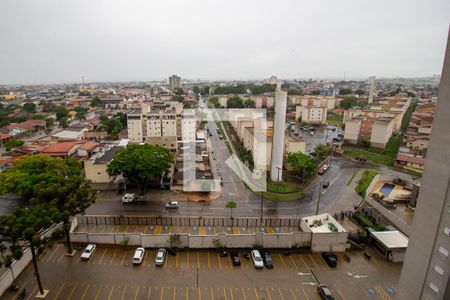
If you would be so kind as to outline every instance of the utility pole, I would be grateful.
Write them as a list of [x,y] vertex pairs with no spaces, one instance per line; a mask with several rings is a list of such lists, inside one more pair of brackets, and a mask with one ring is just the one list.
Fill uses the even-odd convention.
[[263,192],[261,191],[261,198],[260,213],[260,222],[262,228],[263,220]]
[[322,181],[320,181],[319,184],[319,192],[317,200],[317,204],[316,211],[315,215],[318,215],[319,211],[320,199],[321,199],[322,191]]

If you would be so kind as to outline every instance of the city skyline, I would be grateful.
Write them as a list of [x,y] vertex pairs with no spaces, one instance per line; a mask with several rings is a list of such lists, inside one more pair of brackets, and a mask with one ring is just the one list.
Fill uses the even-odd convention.
[[133,81],[156,80],[176,73],[183,78],[199,78],[218,80],[264,78],[276,73],[280,78],[330,78],[343,79],[366,78],[371,75],[381,77],[416,77],[431,76],[439,73],[443,58],[450,14],[450,5],[445,1],[420,2],[400,1],[393,3],[386,1],[369,4],[356,1],[307,3],[298,1],[286,1],[276,8],[270,2],[252,1],[237,4],[229,1],[210,3],[202,1],[185,3],[178,1],[155,3],[136,2],[132,6],[122,1],[92,3],[85,1],[66,3],[63,7],[54,1],[27,2],[25,5],[6,0],[1,4],[2,10],[10,12],[0,20],[0,33],[8,45],[0,50],[0,64],[5,71],[0,76],[0,84],[31,84],[78,83],[84,75],[86,82]]

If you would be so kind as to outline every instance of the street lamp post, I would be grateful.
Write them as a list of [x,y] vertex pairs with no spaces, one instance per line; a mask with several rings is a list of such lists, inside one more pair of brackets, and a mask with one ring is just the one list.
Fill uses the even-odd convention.
[[263,198],[264,200],[263,196],[263,192],[261,190],[261,198],[260,213],[260,220],[261,226],[262,228],[263,220]]
[[322,191],[322,181],[320,181],[319,184],[319,192],[317,202],[316,212],[315,215],[318,215],[319,211],[320,199],[321,199]]

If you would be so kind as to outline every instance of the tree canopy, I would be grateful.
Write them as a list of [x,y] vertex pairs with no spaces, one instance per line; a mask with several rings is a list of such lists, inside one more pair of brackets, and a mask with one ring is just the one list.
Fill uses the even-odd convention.
[[353,93],[352,89],[348,88],[343,88],[339,90],[339,94],[342,95],[348,95]]
[[316,158],[320,161],[331,155],[332,149],[329,147],[323,144],[317,144],[314,149],[314,151],[316,154]]
[[25,103],[23,106],[23,110],[30,113],[35,113],[36,111],[36,104],[32,103]]
[[246,94],[247,92],[245,85],[236,85],[234,86],[219,86],[215,88],[214,93],[219,95],[222,94]]
[[144,194],[147,183],[150,179],[160,178],[166,174],[174,162],[174,158],[170,150],[163,147],[146,144],[142,145],[131,144],[117,151],[113,159],[109,164],[107,168],[108,175],[122,175],[135,183],[142,194]]
[[248,88],[251,92],[254,95],[263,94],[269,92],[274,92],[276,87],[276,84],[265,84],[261,85],[250,85]]
[[101,103],[101,99],[97,96],[95,96],[91,101],[91,107],[102,107],[104,106],[102,102]]
[[216,96],[212,96],[214,97],[210,97],[208,100],[208,101],[214,108],[218,108],[220,107],[219,98]]
[[340,107],[346,109],[348,109],[354,107],[357,103],[357,98],[353,96],[347,96],[349,97],[345,97],[340,103]]
[[227,100],[227,108],[244,108],[244,103],[241,97],[237,96],[233,96]]
[[309,177],[315,173],[317,166],[317,165],[313,159],[309,156],[300,152],[295,152],[293,153],[287,153],[285,157],[286,162],[293,168],[296,173],[297,173],[303,178]]

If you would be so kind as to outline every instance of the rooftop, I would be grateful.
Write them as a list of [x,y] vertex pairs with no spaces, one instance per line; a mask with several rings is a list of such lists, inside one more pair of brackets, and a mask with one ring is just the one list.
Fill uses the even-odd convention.
[[302,219],[308,226],[310,230],[314,233],[323,233],[342,232],[346,232],[346,231],[330,214],[326,213],[322,214],[306,217]]
[[409,239],[403,234],[399,231],[395,230],[396,231],[370,231],[370,234],[377,240],[388,248],[392,249],[393,248],[407,248]]

